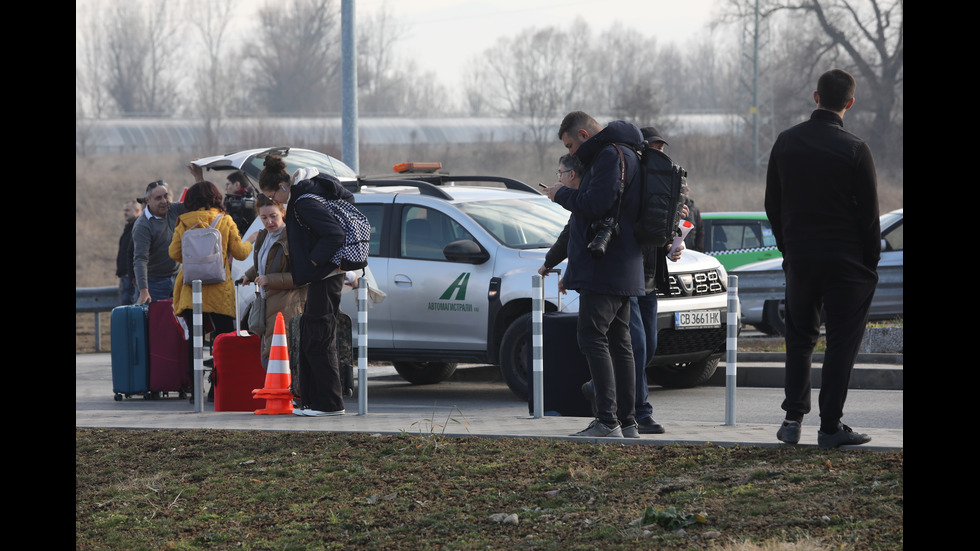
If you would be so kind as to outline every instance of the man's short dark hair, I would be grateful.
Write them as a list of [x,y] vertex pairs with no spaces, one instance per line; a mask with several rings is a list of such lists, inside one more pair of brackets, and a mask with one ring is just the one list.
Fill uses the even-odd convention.
[[567,114],[564,118],[560,126],[558,133],[558,137],[560,140],[564,134],[573,134],[580,129],[586,129],[591,134],[595,134],[602,128],[595,119],[583,111],[574,111]]
[[236,171],[231,172],[227,177],[227,180],[234,182],[238,184],[239,188],[247,188],[247,182],[244,175],[241,171]]
[[817,86],[817,92],[819,96],[819,105],[824,108],[835,111],[842,111],[850,100],[854,97],[856,86],[856,82],[852,75],[845,71],[840,69],[833,69],[820,76]]

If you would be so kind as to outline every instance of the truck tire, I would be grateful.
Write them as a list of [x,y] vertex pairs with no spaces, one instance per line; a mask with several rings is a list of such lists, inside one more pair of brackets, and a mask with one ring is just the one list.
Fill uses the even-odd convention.
[[721,357],[710,357],[703,360],[684,364],[654,365],[648,369],[649,378],[662,386],[669,388],[689,388],[705,383],[715,372]]
[[419,385],[439,383],[447,379],[453,374],[457,367],[457,363],[445,362],[422,362],[396,361],[391,363],[401,377],[410,383]]
[[528,333],[527,329],[531,314],[525,313],[515,319],[506,330],[502,339],[500,353],[500,366],[502,374],[510,390],[522,400],[527,400],[528,388],[526,359],[527,357],[527,347],[531,344],[528,338]]

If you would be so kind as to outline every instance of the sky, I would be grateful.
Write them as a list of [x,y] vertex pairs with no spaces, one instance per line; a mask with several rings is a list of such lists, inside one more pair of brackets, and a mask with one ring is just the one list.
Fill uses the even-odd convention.
[[655,36],[660,44],[674,43],[680,45],[704,32],[720,0],[355,0],[357,19],[376,12],[384,6],[397,18],[406,31],[401,42],[401,53],[415,61],[422,70],[436,72],[444,84],[452,86],[460,82],[467,63],[497,42],[500,36],[511,36],[528,27],[556,26],[566,29],[578,16],[587,22],[593,33],[599,33],[618,21],[649,36]]

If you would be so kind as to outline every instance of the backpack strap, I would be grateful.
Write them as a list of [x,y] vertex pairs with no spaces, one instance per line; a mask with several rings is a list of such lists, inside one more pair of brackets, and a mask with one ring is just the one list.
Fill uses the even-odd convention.
[[626,182],[625,178],[626,174],[625,159],[622,151],[619,145],[615,143],[611,143],[616,149],[619,155],[620,161],[620,184],[617,198],[616,209],[616,216],[617,224],[620,216],[622,199],[624,193]]
[[213,220],[209,227],[212,229],[215,229],[217,225],[219,220],[222,218],[223,214],[219,212],[215,218]]

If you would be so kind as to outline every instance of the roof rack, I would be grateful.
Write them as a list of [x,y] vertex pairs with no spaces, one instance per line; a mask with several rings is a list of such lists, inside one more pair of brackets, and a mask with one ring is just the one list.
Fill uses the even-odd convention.
[[[541,195],[538,191],[526,183],[510,178],[498,176],[483,176],[475,175],[453,176],[443,173],[413,173],[394,178],[384,177],[360,177],[356,183],[352,183],[347,188],[355,191],[364,186],[395,186],[399,185],[417,187],[424,194],[448,198],[438,187],[450,185],[461,182],[490,182],[503,184],[506,189],[531,193]],[[435,189],[422,190],[423,186],[418,184],[427,184]]]
[[375,187],[394,187],[401,186],[417,188],[420,194],[436,197],[445,200],[452,200],[453,197],[435,185],[428,182],[416,180],[366,180],[360,179],[356,181],[346,182],[342,183],[347,189],[353,193],[359,193],[361,188],[366,186]]

